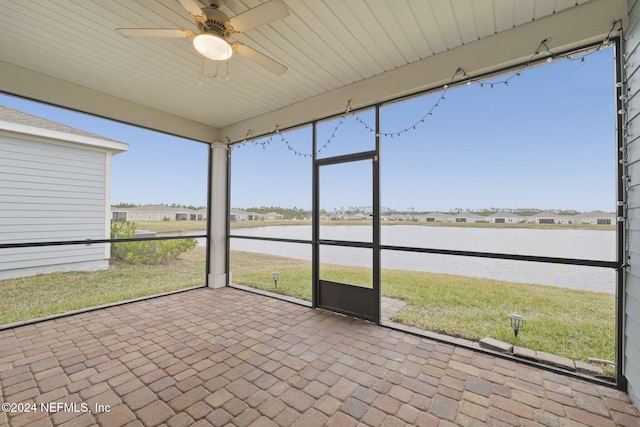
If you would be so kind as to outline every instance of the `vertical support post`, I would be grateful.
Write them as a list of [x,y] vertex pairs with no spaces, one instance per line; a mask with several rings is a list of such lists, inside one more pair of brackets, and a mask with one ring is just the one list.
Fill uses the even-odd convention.
[[615,82],[623,85],[616,85],[615,93],[616,99],[616,130],[617,190],[617,201],[623,203],[618,203],[617,210],[617,218],[623,218],[625,221],[617,221],[616,225],[617,247],[617,257],[618,267],[616,271],[617,289],[616,294],[617,298],[616,315],[616,387],[626,391],[627,387],[626,379],[624,375],[625,331],[625,311],[626,307],[625,266],[627,262],[626,231],[628,219],[626,206],[627,200],[626,188],[627,184],[623,178],[627,173],[625,149],[625,131],[626,125],[625,121],[626,115],[617,113],[626,107],[623,101],[627,89],[624,81],[622,47],[622,37],[617,37],[614,44],[615,66]]
[[228,146],[227,154],[226,185],[227,185],[225,206],[226,238],[226,251],[225,268],[228,273],[226,279],[226,286],[232,281],[232,273],[230,265],[230,261],[231,241],[230,237],[231,233],[230,213],[231,207],[231,190],[232,160],[233,144]]
[[380,156],[380,104],[375,107],[375,153],[372,166],[373,172],[373,267],[373,286],[375,302],[375,323],[380,325],[381,319],[381,226],[380,203],[380,164],[379,160]]
[[211,168],[209,188],[209,237],[208,244],[209,268],[207,280],[208,286],[214,288],[224,287],[227,283],[227,225],[228,221],[227,210],[228,185],[227,181],[228,157],[228,146],[220,142],[211,143]]
[[317,141],[317,122],[312,122],[312,166],[313,170],[312,175],[312,307],[317,309],[319,298],[319,238],[320,223],[319,204],[319,186],[318,167],[316,163]]

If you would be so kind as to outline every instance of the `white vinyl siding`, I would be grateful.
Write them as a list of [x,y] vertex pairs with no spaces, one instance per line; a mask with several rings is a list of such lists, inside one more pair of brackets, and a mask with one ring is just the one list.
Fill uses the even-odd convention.
[[640,405],[640,171],[638,167],[640,160],[640,118],[637,114],[640,110],[640,3],[636,0],[629,0],[629,22],[625,37],[626,68],[627,86],[630,90],[627,116],[630,121],[627,128],[628,136],[627,140],[628,146],[627,152],[629,165],[630,189],[628,193],[630,254],[629,267],[626,273],[625,318],[624,322],[625,334],[624,374],[629,384],[629,394],[636,405]]
[[[0,134],[0,243],[24,243],[71,240],[100,239],[107,237],[106,211],[107,157],[111,155],[103,150],[80,147],[33,138],[28,139]],[[106,268],[105,244],[98,245],[59,246],[5,249],[0,251],[0,279],[19,276],[16,271],[22,269],[37,270],[43,266],[42,272],[51,271],[52,266],[60,266],[60,270],[69,269],[71,265],[82,268]]]

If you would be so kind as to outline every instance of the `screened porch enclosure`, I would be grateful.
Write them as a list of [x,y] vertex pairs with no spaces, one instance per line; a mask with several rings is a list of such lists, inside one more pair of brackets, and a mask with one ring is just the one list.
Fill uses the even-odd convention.
[[[615,47],[599,43],[539,61],[529,61],[501,73],[472,78],[459,68],[445,86],[366,109],[352,111],[349,105],[336,117],[232,145],[230,160],[230,208],[265,214],[272,209],[282,213],[278,220],[230,221],[229,284],[298,299],[300,303],[381,323],[451,341],[459,340],[476,349],[495,338],[511,349],[507,353],[616,383],[618,299],[623,293],[621,272],[623,225],[616,221],[616,192],[621,183],[619,164],[622,158],[616,127]],[[590,97],[599,100],[568,111],[573,94],[589,86]],[[522,332],[517,336],[509,323],[513,313],[526,319]],[[555,206],[566,207],[553,213],[522,206]],[[271,167],[256,174],[252,170],[260,162]],[[382,304],[401,308],[383,313]],[[550,363],[549,353],[562,358]],[[594,162],[579,153],[591,152]],[[534,122],[545,126],[526,127]]]
[[[203,144],[199,159],[206,163],[206,213],[192,213],[206,228],[190,238],[206,240],[195,267],[198,284],[216,289],[236,285],[257,289],[314,308],[322,308],[462,345],[489,337],[513,346],[596,366],[594,371],[551,368],[623,389],[637,405],[640,373],[638,366],[638,282],[633,255],[636,247],[635,104],[636,0],[615,0],[468,2],[409,1],[356,4],[339,1],[312,6],[301,0],[283,0],[287,13],[280,19],[229,37],[236,47],[244,44],[284,65],[287,71],[277,75],[239,53],[219,65],[216,78],[208,78],[204,62],[188,38],[171,40],[124,38],[114,28],[182,28],[192,31],[198,26],[181,1],[113,3],[54,0],[41,7],[19,2],[4,5],[0,39],[0,93],[85,113]],[[115,244],[156,248],[155,238],[135,237],[129,243],[112,236],[64,242],[61,247],[108,250]],[[221,13],[234,18],[268,0],[240,0],[220,4]],[[517,361],[547,370],[551,364],[536,358],[516,356]],[[511,314],[527,319],[517,336],[508,321]],[[0,251],[24,251],[18,238]],[[190,215],[178,211],[175,222],[192,223]],[[48,28],[44,39],[26,29]],[[179,244],[182,235],[158,238]],[[606,321],[591,323],[586,312]],[[565,73],[559,82],[545,74]],[[545,346],[552,341],[563,349]]]

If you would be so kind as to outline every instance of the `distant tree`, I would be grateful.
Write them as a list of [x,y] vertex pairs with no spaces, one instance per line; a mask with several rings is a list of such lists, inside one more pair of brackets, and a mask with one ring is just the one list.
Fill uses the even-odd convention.
[[274,206],[260,206],[262,207],[257,207],[241,208],[241,209],[252,212],[263,214],[274,212],[282,215],[283,219],[291,219],[308,216],[309,218],[311,215],[311,211],[296,207],[292,208],[285,208]]

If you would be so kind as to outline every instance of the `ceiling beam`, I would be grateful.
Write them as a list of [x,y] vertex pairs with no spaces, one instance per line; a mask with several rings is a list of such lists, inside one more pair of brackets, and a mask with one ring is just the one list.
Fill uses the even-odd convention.
[[86,113],[105,118],[194,140],[211,143],[219,140],[219,134],[218,129],[204,124],[135,103],[101,92],[38,72],[2,61],[0,61],[0,92]]
[[458,67],[462,67],[471,77],[526,62],[536,50],[542,40],[547,39],[547,44],[552,51],[564,51],[601,40],[608,34],[614,21],[621,19],[626,25],[627,15],[627,2],[623,0],[594,0],[589,2],[468,44],[424,59],[393,70],[302,101],[278,110],[222,128],[219,135],[226,141],[236,142],[245,139],[247,134],[262,135],[272,132],[275,128],[284,129],[323,118],[343,113],[349,100],[352,108],[373,105],[420,91],[438,87],[448,83]]

